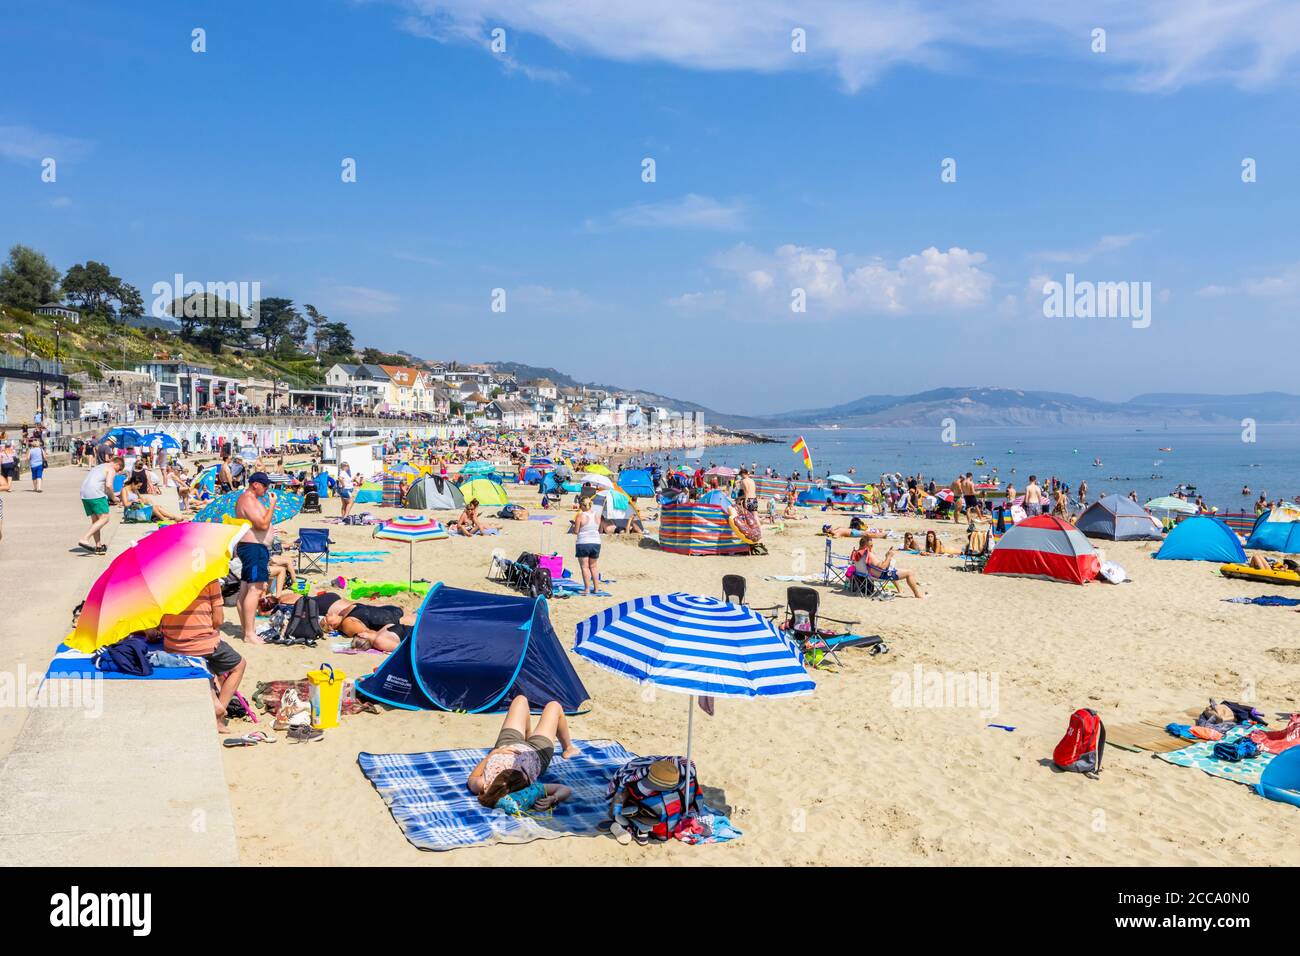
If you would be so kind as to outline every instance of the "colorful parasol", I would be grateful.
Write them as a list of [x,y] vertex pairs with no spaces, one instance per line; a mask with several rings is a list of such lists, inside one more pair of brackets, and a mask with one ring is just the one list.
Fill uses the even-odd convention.
[[413,591],[413,549],[416,542],[449,538],[448,532],[441,522],[434,519],[418,515],[401,515],[377,525],[371,535],[375,538],[408,542],[409,547],[408,566],[408,587]]
[[236,545],[249,527],[247,523],[219,524],[186,522],[163,526],[137,541],[111,562],[89,590],[75,630],[64,641],[70,648],[88,653],[119,641],[131,633],[156,626],[165,614],[179,613],[189,606],[206,585],[226,575]]
[[[197,522],[220,523],[228,519],[235,520],[235,506],[242,491],[232,491],[215,498],[201,509],[192,520]],[[298,515],[302,508],[303,496],[287,492],[277,492],[277,500],[273,519],[274,523],[281,523],[289,520]],[[264,506],[269,505],[269,497],[265,496],[259,499]]]

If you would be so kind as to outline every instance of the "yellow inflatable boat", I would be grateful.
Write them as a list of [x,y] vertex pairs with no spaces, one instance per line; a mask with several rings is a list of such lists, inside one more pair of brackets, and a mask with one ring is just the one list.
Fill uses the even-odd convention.
[[1259,569],[1246,564],[1223,564],[1220,569],[1221,574],[1226,577],[1253,581],[1267,584],[1300,586],[1300,572],[1281,565],[1276,565],[1268,570]]

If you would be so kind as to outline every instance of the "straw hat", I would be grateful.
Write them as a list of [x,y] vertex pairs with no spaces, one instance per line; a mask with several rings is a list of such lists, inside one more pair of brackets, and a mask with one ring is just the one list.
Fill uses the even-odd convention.
[[645,781],[648,787],[660,791],[674,790],[680,784],[680,774],[678,768],[671,760],[660,760],[652,763]]

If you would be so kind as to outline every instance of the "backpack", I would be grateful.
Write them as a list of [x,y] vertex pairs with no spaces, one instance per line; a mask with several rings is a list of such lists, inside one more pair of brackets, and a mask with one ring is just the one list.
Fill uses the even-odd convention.
[[303,596],[294,604],[279,641],[282,644],[300,644],[312,647],[325,636],[320,621],[320,615],[315,597]]
[[1087,708],[1080,708],[1071,715],[1068,730],[1053,752],[1053,761],[1056,766],[1065,771],[1079,772],[1094,777],[1100,772],[1105,743],[1105,731],[1103,723],[1095,711]]

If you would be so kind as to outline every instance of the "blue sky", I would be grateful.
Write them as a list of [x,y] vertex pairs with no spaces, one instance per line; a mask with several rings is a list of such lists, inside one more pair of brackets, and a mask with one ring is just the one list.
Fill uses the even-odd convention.
[[[33,244],[61,267],[96,257],[144,291],[177,272],[201,281],[250,281],[351,323],[359,343],[464,361],[507,359],[555,366],[580,378],[657,390],[735,413],[760,413],[947,385],[1001,384],[1119,398],[1150,390],[1292,390],[1300,277],[1299,13],[1295,5],[1261,0],[1046,5],[1014,0],[963,3],[763,0],[601,4],[588,0],[302,0],[105,4],[89,0],[4,2],[0,60],[21,81],[0,104],[0,242]],[[1070,271],[1081,281],[1152,283],[1151,325],[1136,329],[1128,319],[1044,319],[1041,285]],[[41,159],[57,159],[57,182],[41,182]],[[341,182],[340,162],[356,159],[357,183]],[[1106,28],[1106,52],[1091,53],[1093,27]],[[1244,157],[1257,161],[1257,182],[1241,182]],[[493,28],[505,29],[506,53],[488,48]],[[193,28],[206,30],[207,52],[191,52]],[[794,28],[806,31],[807,53],[790,51]],[[943,159],[956,160],[957,181],[940,182]],[[493,289],[506,289],[506,313],[491,312]],[[804,289],[807,311],[791,312],[791,290]],[[642,182],[643,158],[656,160],[656,182]]]

